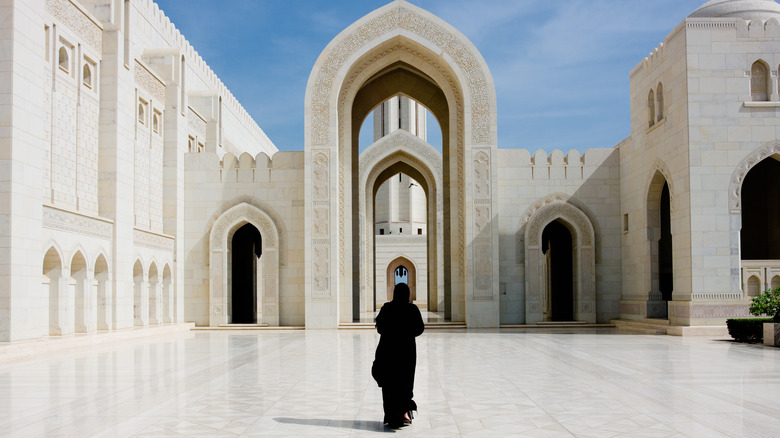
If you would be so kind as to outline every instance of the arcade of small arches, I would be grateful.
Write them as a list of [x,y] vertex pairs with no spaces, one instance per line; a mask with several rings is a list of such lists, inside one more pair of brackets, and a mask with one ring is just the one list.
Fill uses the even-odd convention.
[[42,295],[48,299],[49,335],[62,335],[74,333],[90,333],[99,330],[113,330],[119,328],[117,323],[122,313],[133,315],[134,326],[161,325],[178,321],[177,299],[172,286],[172,273],[170,261],[160,262],[152,259],[146,266],[139,257],[133,265],[133,302],[121,302],[112,287],[113,270],[109,259],[101,250],[91,258],[86,258],[84,250],[77,248],[69,258],[56,245],[52,244],[45,253],[42,265]]

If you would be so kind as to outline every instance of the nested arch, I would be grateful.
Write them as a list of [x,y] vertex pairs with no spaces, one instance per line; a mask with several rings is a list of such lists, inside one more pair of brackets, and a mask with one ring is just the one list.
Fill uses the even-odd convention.
[[255,206],[243,202],[230,208],[219,216],[212,227],[210,234],[210,257],[209,326],[230,323],[230,274],[231,264],[229,254],[231,240],[234,233],[244,225],[250,224],[258,230],[262,238],[262,266],[263,272],[262,297],[257,297],[262,303],[262,309],[258,309],[258,313],[262,315],[262,320],[257,321],[278,327],[280,318],[279,310],[279,235],[276,225],[268,214]]
[[555,201],[544,206],[533,214],[526,225],[525,235],[526,253],[525,259],[526,291],[526,323],[532,324],[543,320],[545,266],[542,237],[545,229],[552,221],[557,221],[567,228],[572,238],[573,277],[574,281],[574,319],[596,323],[595,251],[595,234],[593,225],[585,213],[570,203],[563,201]]
[[442,189],[442,169],[441,156],[433,147],[415,136],[403,130],[397,130],[368,147],[360,157],[359,171],[360,191],[360,211],[364,212],[359,230],[361,246],[360,258],[356,263],[361,264],[361,300],[367,305],[373,302],[368,292],[381,286],[373,284],[374,250],[374,205],[376,193],[383,182],[400,172],[406,174],[421,184],[426,196],[426,220],[428,225],[427,242],[429,308],[436,312],[444,300],[442,257],[443,237],[443,219],[437,212],[442,211],[443,198]]
[[[340,285],[338,300],[354,299],[356,291],[348,286],[360,284],[353,276],[359,239],[351,234],[360,227],[355,203],[359,202],[360,184],[357,177],[359,127],[370,111],[384,100],[401,93],[424,105],[437,119],[442,130],[444,174],[444,228],[451,231],[445,237],[444,255],[446,276],[458,296],[458,317],[465,317],[466,271],[467,253],[466,242],[470,228],[466,226],[466,200],[470,190],[465,181],[472,147],[496,148],[495,92],[491,75],[482,57],[470,41],[452,27],[433,15],[404,1],[395,1],[367,15],[338,35],[320,55],[310,76],[305,99],[306,131],[305,136],[307,181],[313,181],[314,158],[322,151],[328,151],[329,183],[339,189],[330,191],[328,198],[320,200],[336,207],[329,211],[331,226],[327,234],[314,237],[312,224],[307,222],[306,237],[312,241],[306,247],[308,263],[306,267],[307,284],[313,284],[314,293],[307,295],[318,300],[337,297],[334,285]],[[314,253],[336,258],[322,263],[314,263]],[[307,201],[305,214],[311,220],[314,207]],[[307,200],[311,200],[315,188],[307,185]],[[340,277],[341,281],[332,281],[327,277]]]

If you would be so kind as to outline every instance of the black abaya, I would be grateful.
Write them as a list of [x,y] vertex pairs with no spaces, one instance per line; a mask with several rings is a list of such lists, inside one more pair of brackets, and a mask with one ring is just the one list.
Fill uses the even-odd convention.
[[[376,365],[379,369],[379,384],[382,388],[385,423],[395,426],[402,424],[404,413],[417,409],[415,402],[412,400],[416,362],[416,346],[415,337],[420,335],[424,329],[424,324],[419,310],[416,305],[408,303],[408,292],[405,301],[403,298],[384,304],[376,319],[377,330],[381,336],[376,353]],[[397,292],[395,298],[399,298]]]

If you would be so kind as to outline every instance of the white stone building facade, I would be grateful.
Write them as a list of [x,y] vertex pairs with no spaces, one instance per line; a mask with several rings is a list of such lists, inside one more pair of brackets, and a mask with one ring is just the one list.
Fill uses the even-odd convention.
[[[0,340],[7,341],[194,321],[200,327],[236,323],[332,328],[351,322],[386,299],[387,267],[401,255],[414,263],[419,301],[445,318],[478,327],[558,321],[639,321],[671,327],[677,334],[723,325],[726,318],[746,316],[749,297],[780,282],[780,196],[776,170],[780,160],[778,69],[780,65],[780,5],[771,0],[711,0],[682,21],[654,52],[630,71],[631,135],[613,148],[567,153],[501,149],[497,141],[496,95],[490,71],[476,47],[452,26],[408,2],[396,0],[360,19],[327,44],[312,70],[305,98],[305,150],[281,153],[154,3],[146,0],[0,0],[3,27],[0,169]],[[380,128],[396,116],[382,116],[376,142],[360,153],[357,142],[360,121],[386,102],[402,102],[408,113],[391,129]],[[425,142],[425,124],[417,106],[435,114],[442,131],[442,152]],[[399,243],[385,242],[402,217],[411,232]],[[379,187],[401,174],[405,194]],[[409,207],[393,226],[392,208]]]

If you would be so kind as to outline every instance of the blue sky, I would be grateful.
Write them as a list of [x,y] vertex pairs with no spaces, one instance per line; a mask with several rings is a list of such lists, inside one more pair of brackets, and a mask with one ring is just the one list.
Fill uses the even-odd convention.
[[[694,0],[411,0],[413,4],[428,10],[448,22],[468,37],[484,57],[494,78],[498,105],[498,143],[501,148],[584,150],[595,147],[613,147],[630,133],[629,96],[629,73],[681,20],[706,1]],[[303,150],[304,125],[303,110],[305,89],[310,71],[320,53],[333,37],[359,18],[389,1],[381,0],[156,0],[160,7],[233,93],[280,150]],[[431,143],[437,146],[435,136],[429,136]]]

